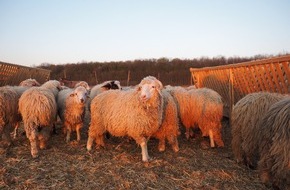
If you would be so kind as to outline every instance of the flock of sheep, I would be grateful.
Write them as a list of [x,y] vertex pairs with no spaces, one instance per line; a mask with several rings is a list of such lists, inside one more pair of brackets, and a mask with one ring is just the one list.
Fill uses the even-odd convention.
[[[223,106],[222,97],[216,92],[207,88],[197,89],[193,87],[186,88],[169,86],[163,87],[162,83],[153,76],[149,76],[142,79],[140,83],[134,87],[121,88],[119,81],[107,81],[92,88],[84,81],[77,83],[74,88],[64,87],[58,80],[51,80],[41,85],[35,79],[27,79],[18,86],[8,86],[0,87],[0,136],[11,144],[11,131],[16,139],[19,123],[23,121],[25,132],[31,146],[31,154],[33,158],[39,157],[39,149],[46,148],[50,135],[54,131],[57,117],[61,119],[66,142],[70,142],[71,132],[76,131],[78,143],[81,139],[80,131],[84,124],[85,111],[89,111],[90,120],[86,150],[90,151],[95,143],[97,147],[105,146],[104,138],[106,133],[116,136],[129,136],[141,147],[142,161],[146,162],[150,160],[147,148],[147,141],[151,138],[159,139],[158,150],[164,152],[166,141],[171,145],[174,152],[179,152],[178,137],[180,133],[180,126],[184,126],[186,139],[195,134],[193,128],[199,128],[203,136],[209,137],[211,147],[223,147],[224,143],[221,132],[222,128],[221,121],[223,114]],[[282,189],[290,188],[290,100],[289,95],[283,95],[274,93],[260,92],[247,95],[238,102],[233,108],[231,124],[232,136],[232,150],[237,163],[244,162],[248,167],[258,168],[261,179],[265,184],[270,183]]]

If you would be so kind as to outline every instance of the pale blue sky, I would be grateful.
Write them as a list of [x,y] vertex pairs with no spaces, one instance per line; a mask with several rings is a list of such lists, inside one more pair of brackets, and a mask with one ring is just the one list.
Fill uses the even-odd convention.
[[175,0],[78,0],[0,0],[0,61],[29,66],[38,65],[45,62],[55,64],[75,63],[85,61],[121,61],[139,59],[145,59],[165,57],[170,58],[198,58],[204,56],[212,57],[219,56],[229,57],[234,56],[253,56],[259,54],[276,54],[290,52],[290,0],[284,0]]

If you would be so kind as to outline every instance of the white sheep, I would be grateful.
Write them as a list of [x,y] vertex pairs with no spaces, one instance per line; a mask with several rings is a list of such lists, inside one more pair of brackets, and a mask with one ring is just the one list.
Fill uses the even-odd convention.
[[56,99],[58,93],[61,88],[59,81],[55,80],[50,80],[45,83],[39,87],[32,87],[23,93],[19,100],[19,112],[21,113],[24,124],[25,131],[31,145],[31,154],[33,158],[38,157],[38,145],[42,149],[46,148],[46,144],[48,140],[54,123],[56,119],[57,110]]
[[147,140],[159,129],[162,122],[163,106],[163,100],[161,92],[163,86],[161,82],[154,77],[149,76],[143,79],[138,86],[138,88],[126,91],[112,90],[107,91],[100,94],[93,99],[91,103],[91,123],[89,127],[89,134],[87,144],[87,149],[89,152],[92,148],[93,141],[95,141],[98,146],[104,146],[104,138],[103,134],[107,131],[114,136],[127,136],[131,137],[141,146],[142,152],[142,159],[144,162],[149,161],[149,157],[147,147]]
[[80,134],[80,130],[83,126],[85,111],[85,105],[88,97],[88,93],[87,89],[82,86],[79,86],[74,89],[66,89],[59,92],[57,100],[58,109],[58,113],[63,123],[64,134],[65,132],[66,134],[66,142],[70,142],[70,136],[72,131],[76,131],[77,133],[77,141],[79,142],[81,138]]
[[209,136],[210,140],[210,146],[215,148],[215,143],[220,147],[224,147],[224,143],[222,139],[221,130],[222,129],[221,120],[223,116],[223,104],[221,96],[218,93],[211,89],[205,88],[187,90],[182,87],[168,87],[169,92],[172,94],[178,106],[179,117],[182,123],[186,129],[186,138],[188,139],[191,134],[190,128],[198,127],[201,131],[203,136]]

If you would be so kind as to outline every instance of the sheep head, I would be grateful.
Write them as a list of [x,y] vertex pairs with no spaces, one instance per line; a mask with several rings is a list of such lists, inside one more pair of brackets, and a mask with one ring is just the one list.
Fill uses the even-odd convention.
[[70,98],[71,97],[75,98],[75,101],[79,104],[85,104],[87,100],[88,97],[89,99],[88,92],[85,87],[81,86],[79,86],[70,94]]
[[75,88],[79,86],[84,86],[82,87],[86,88],[87,92],[88,90],[89,92],[90,88],[87,82],[83,81],[78,82],[75,86]]
[[28,79],[27,79],[23,81],[18,85],[21,86],[26,86],[30,87],[35,86],[40,86],[40,84],[34,79],[30,79],[32,78]]
[[139,98],[142,103],[147,105],[147,107],[152,105],[151,103],[155,101],[156,99],[157,98],[161,96],[161,91],[163,87],[162,83],[154,77],[150,76],[148,76],[143,79],[138,86],[137,90],[140,94],[139,93]]

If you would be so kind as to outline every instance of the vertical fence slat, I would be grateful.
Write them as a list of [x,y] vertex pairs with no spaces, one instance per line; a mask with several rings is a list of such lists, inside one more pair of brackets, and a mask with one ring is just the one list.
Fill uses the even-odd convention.
[[280,80],[279,83],[279,84],[283,87],[281,88],[285,90],[281,92],[283,93],[286,93],[288,89],[284,81],[284,79],[283,74],[281,69],[280,64],[276,64],[276,69]]

